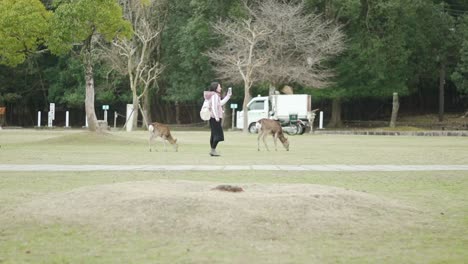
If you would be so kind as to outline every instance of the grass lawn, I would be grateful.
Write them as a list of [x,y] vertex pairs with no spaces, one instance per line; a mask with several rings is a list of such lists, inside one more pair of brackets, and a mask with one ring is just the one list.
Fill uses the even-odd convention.
[[[0,172],[0,263],[466,263],[468,259],[468,171],[375,172],[253,171],[100,171],[96,172]],[[81,131],[1,130],[0,135],[0,164],[119,164],[228,165],[259,164],[312,165],[328,164],[367,165],[381,164],[402,165],[468,165],[468,138],[455,137],[349,136],[314,135],[291,136],[289,153],[278,144],[278,152],[257,151],[256,135],[245,135],[239,132],[225,132],[226,141],[219,144],[221,157],[209,158],[208,131],[173,131],[180,144],[177,154],[169,145],[166,153],[159,142],[159,152],[148,152],[146,132],[112,132],[101,136]],[[211,190],[219,184],[230,184],[242,187],[245,192],[229,193]],[[268,145],[273,149],[271,138]]]

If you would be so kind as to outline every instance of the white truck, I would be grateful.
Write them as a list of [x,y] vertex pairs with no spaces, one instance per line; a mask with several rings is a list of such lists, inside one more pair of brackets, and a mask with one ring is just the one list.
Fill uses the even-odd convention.
[[[311,108],[311,96],[306,94],[276,94],[269,96],[259,96],[252,98],[250,102],[247,104],[248,118],[248,128],[250,133],[257,133],[257,129],[255,125],[257,121],[263,118],[278,120],[282,126],[284,131],[289,134],[303,134],[306,129],[310,127],[311,117],[312,113]],[[245,109],[242,111],[238,111],[236,119],[236,128],[243,129],[244,121],[244,113]]]

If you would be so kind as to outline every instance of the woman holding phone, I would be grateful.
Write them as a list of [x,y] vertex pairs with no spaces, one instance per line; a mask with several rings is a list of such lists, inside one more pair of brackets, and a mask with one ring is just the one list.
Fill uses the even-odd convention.
[[209,154],[212,156],[220,156],[216,151],[217,146],[219,142],[224,141],[224,135],[222,125],[222,119],[224,114],[223,107],[230,98],[232,94],[232,90],[230,87],[226,95],[223,99],[222,96],[222,85],[218,82],[212,82],[208,88],[208,91],[204,91],[204,99],[210,101],[211,117],[209,121],[211,130],[210,143],[211,150]]

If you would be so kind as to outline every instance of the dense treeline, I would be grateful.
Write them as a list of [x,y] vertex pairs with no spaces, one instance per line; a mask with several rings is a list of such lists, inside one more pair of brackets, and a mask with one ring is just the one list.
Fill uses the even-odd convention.
[[[391,110],[392,93],[398,92],[401,98],[401,111],[408,113],[435,113],[441,121],[445,112],[463,112],[468,108],[468,1],[461,0],[304,0],[305,12],[317,14],[339,25],[345,36],[345,50],[325,64],[335,72],[330,86],[326,88],[307,87],[298,83],[280,83],[293,87],[295,93],[312,93],[314,107],[321,107],[332,126],[340,126],[343,120],[388,118]],[[80,47],[70,46],[71,52],[55,52],[46,37],[53,29],[40,30],[40,21],[47,20],[57,14],[60,5],[75,2],[68,0],[48,0],[36,1],[43,5],[45,11],[38,12],[39,16],[30,10],[23,16],[17,16],[22,12],[10,7],[14,3],[25,2],[28,8],[33,8],[30,0],[0,0],[0,65],[0,103],[0,107],[6,107],[5,121],[7,125],[32,126],[37,123],[37,111],[48,112],[49,103],[56,103],[56,125],[64,125],[64,111],[69,109],[72,126],[84,125],[85,115],[86,79]],[[202,101],[201,93],[211,81],[220,78],[216,74],[216,64],[207,56],[207,52],[221,45],[224,39],[213,30],[213,23],[219,20],[243,18],[246,14],[243,0],[142,0],[151,10],[151,25],[158,28],[157,42],[151,51],[150,59],[160,65],[161,71],[145,92],[141,91],[141,102],[151,120],[169,123],[199,123],[198,111]],[[109,60],[92,58],[92,74],[95,92],[94,105],[98,120],[104,117],[100,105],[110,105],[109,121],[111,125],[114,111],[125,116],[126,105],[132,103],[131,80],[109,64]],[[110,28],[104,26],[99,33],[94,30],[90,43],[96,39],[96,51],[100,46],[111,47],[112,39],[98,40]],[[235,88],[232,102],[241,105],[244,97],[243,83],[225,83]],[[269,89],[268,83],[259,81],[252,86],[252,95],[267,94]],[[83,3],[106,2],[113,1],[124,7],[132,1],[116,0],[96,1],[76,0]],[[118,125],[125,123],[125,117],[118,117]],[[288,4],[294,5],[302,1],[289,0]],[[252,1],[247,3],[250,7],[259,1]],[[23,32],[24,28],[34,29]]]

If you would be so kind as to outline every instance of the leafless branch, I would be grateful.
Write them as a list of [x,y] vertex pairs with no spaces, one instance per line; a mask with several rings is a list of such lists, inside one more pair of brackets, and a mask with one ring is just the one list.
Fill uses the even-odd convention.
[[333,75],[331,70],[325,68],[325,62],[342,51],[344,47],[343,42],[344,36],[339,26],[332,22],[324,20],[322,16],[317,14],[305,14],[303,4],[294,5],[283,3],[278,3],[273,0],[267,0],[260,3],[257,19],[262,21],[271,29],[273,33],[269,35],[268,43],[274,53],[269,62],[263,69],[263,78],[274,84],[289,83],[296,82],[310,87],[321,88],[325,87],[329,84],[328,81]]
[[[146,3],[138,0],[120,0],[124,13],[125,18],[130,21],[133,27],[133,39],[116,39],[112,42],[112,46],[107,48],[107,54],[106,58],[113,69],[124,75],[128,76],[133,96],[134,109],[138,109],[138,104],[141,97],[146,95],[147,91],[160,75],[164,67],[154,60],[154,57],[157,52],[160,45],[160,33],[162,32],[167,14],[155,12],[168,3],[167,0],[150,0]],[[134,119],[135,126],[137,118]]]

